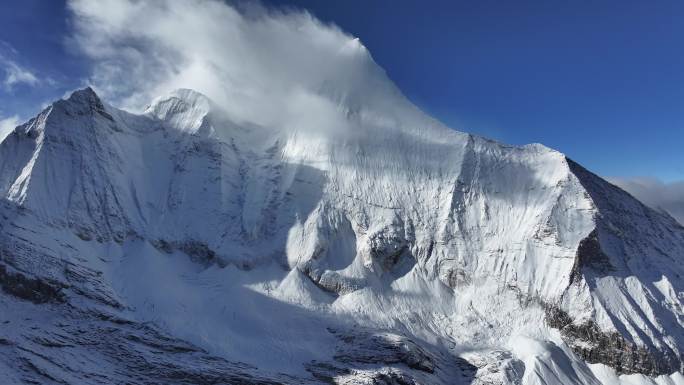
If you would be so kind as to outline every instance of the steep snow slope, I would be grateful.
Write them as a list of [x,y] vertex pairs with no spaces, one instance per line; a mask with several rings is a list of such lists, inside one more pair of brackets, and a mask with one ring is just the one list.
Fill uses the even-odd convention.
[[491,383],[514,384],[683,383],[684,315],[683,307],[684,229],[671,218],[650,209],[557,152],[540,145],[512,147],[448,129],[415,109],[388,80],[356,40],[348,46],[362,76],[345,83],[326,82],[311,99],[311,113],[286,117],[282,126],[268,127],[236,120],[198,92],[182,89],[157,99],[139,116],[105,105],[89,87],[57,102],[9,135],[0,145],[0,191],[3,195],[0,249],[0,284],[4,327],[0,335],[1,373],[10,381],[99,383],[150,382],[316,383]]

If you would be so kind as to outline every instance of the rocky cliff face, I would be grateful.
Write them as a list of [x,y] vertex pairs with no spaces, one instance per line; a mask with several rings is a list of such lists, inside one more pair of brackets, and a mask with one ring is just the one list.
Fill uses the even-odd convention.
[[557,152],[539,145],[513,147],[450,130],[425,116],[391,88],[384,104],[367,108],[341,97],[334,98],[343,123],[335,129],[278,129],[237,122],[201,94],[184,89],[158,99],[140,116],[107,106],[90,88],[76,92],[67,100],[58,101],[8,136],[0,146],[0,192],[3,196],[0,244],[0,285],[7,326],[1,333],[2,371],[15,381],[64,382],[135,382],[147,374],[149,382],[311,383],[539,383],[554,378],[563,383],[597,383],[617,374],[669,375],[682,369],[684,341],[683,296],[684,229],[672,219],[650,209]]

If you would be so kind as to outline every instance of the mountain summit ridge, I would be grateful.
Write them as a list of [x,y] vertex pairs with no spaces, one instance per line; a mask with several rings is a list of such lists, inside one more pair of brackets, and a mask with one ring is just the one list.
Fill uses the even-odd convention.
[[[10,311],[12,326],[0,335],[8,354],[0,360],[10,375],[23,380],[83,382],[96,375],[114,382],[136,381],[134,376],[151,370],[150,381],[167,382],[174,370],[185,381],[308,382],[470,383],[535,384],[554,378],[563,383],[638,381],[639,373],[681,382],[684,318],[682,313],[684,229],[670,218],[649,208],[556,151],[537,144],[514,147],[448,129],[413,107],[389,115],[340,102],[313,105],[332,109],[316,121],[293,114],[281,128],[239,121],[199,92],[185,89],[156,99],[142,115],[126,112],[105,104],[90,87],[48,108],[0,142],[0,191],[3,195],[0,246],[0,300]],[[51,324],[17,324],[20,317],[56,320]],[[148,365],[140,368],[121,356],[144,357]],[[64,346],[50,350],[38,341],[64,341]],[[83,354],[93,355],[93,365],[75,365]],[[92,331],[79,338],[72,334],[84,324]]]

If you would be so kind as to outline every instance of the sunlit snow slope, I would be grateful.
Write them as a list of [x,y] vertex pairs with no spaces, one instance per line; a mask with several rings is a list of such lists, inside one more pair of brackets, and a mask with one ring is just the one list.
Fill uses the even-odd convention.
[[281,127],[267,127],[237,119],[196,91],[178,90],[157,99],[139,116],[108,106],[89,87],[57,102],[11,133],[0,145],[0,191],[2,198],[0,253],[0,375],[5,383],[218,383],[557,384],[681,384],[684,358],[684,229],[671,218],[649,208],[557,152],[537,144],[517,148],[448,129],[411,105],[384,75],[357,40],[345,47],[360,76],[338,82],[325,82],[311,99],[305,121],[293,113]]

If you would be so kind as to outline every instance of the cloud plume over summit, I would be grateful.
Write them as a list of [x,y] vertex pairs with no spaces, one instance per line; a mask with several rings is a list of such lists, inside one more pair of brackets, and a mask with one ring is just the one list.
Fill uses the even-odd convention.
[[92,73],[89,80],[104,97],[130,110],[140,110],[155,97],[177,88],[192,88],[207,95],[228,112],[233,119],[264,125],[317,125],[323,119],[333,125],[339,104],[356,98],[358,104],[373,105],[364,99],[382,100],[374,95],[378,93],[400,95],[360,42],[333,25],[325,25],[305,11],[267,9],[255,3],[249,3],[238,9],[218,0],[166,0],[150,2],[104,0],[96,2],[81,0],[73,0],[68,3],[74,28],[71,38],[75,46],[89,58],[92,64]]

